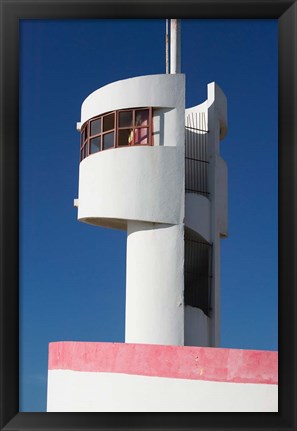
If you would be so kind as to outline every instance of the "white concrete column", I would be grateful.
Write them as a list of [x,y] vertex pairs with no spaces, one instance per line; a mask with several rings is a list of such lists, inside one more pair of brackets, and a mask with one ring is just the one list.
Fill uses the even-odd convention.
[[184,307],[183,292],[184,280],[183,272],[184,250],[184,225],[170,225],[149,223],[133,221],[129,221],[128,225],[126,277],[126,314],[125,343],[139,343],[173,345],[184,345]]

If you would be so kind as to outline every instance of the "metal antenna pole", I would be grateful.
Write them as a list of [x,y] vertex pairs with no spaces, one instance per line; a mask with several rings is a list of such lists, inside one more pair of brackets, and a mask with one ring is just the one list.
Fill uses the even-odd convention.
[[180,19],[171,19],[170,38],[170,73],[173,74],[180,73],[181,71],[181,62],[180,41],[180,29],[181,31]]
[[169,50],[168,46],[169,42],[168,27],[168,19],[166,19],[166,74],[170,73],[169,72]]

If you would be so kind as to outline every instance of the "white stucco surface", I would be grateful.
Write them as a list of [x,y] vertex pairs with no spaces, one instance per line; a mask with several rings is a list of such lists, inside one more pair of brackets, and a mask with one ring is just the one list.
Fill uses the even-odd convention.
[[187,305],[185,308],[185,338],[184,342],[185,346],[209,346],[210,328],[210,319],[206,316],[202,310],[196,307],[192,307]]
[[207,99],[208,104],[208,108],[214,107],[215,112],[215,116],[219,123],[219,139],[217,142],[218,144],[220,140],[223,140],[226,135],[227,131],[227,99],[224,93],[220,87],[214,82],[208,84],[207,89],[208,101]]
[[48,374],[48,393],[47,412],[54,412],[278,412],[278,386],[269,384],[231,383],[180,379],[134,375],[110,373],[100,373],[63,370],[50,370]]
[[[185,75],[181,74],[172,75],[168,74],[161,74],[157,75],[151,75],[136,77],[118,81],[111,83],[91,93],[84,101],[81,108],[81,124],[93,117],[109,111],[128,108],[151,106],[155,107],[172,108],[184,106]],[[180,121],[185,120],[182,118],[177,118],[176,128],[172,123],[173,129],[172,134],[174,140],[178,129]]]
[[195,193],[186,193],[185,198],[185,226],[191,229],[197,233],[201,236],[208,242],[210,242],[210,203],[209,199],[202,195]]
[[184,229],[183,224],[173,226],[138,222],[128,222],[126,278],[126,310],[125,343],[141,343],[171,345],[184,345],[184,310],[183,289]]
[[100,225],[100,218],[110,219],[111,225],[114,219],[147,221],[161,223],[179,223],[183,220],[184,208],[183,202],[184,192],[183,164],[179,153],[175,147],[151,146],[133,147],[113,149],[94,154],[86,158],[80,163],[78,219]]

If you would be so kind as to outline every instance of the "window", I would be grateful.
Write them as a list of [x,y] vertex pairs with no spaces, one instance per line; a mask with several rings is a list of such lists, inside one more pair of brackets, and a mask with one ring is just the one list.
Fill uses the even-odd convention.
[[83,125],[81,130],[80,159],[82,160],[86,157],[97,152],[113,148],[118,148],[132,146],[142,146],[153,145],[152,140],[152,108],[137,108],[110,112],[91,119]]

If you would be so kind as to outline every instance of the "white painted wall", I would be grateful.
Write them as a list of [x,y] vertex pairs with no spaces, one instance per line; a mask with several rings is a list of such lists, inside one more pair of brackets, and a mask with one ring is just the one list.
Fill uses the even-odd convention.
[[192,307],[187,305],[185,307],[185,327],[186,329],[185,334],[185,338],[184,342],[185,346],[200,346],[205,347],[209,346],[210,332],[210,319],[206,316],[202,310],[196,307]]
[[100,219],[109,219],[111,228],[114,219],[121,219],[125,229],[127,220],[137,220],[161,223],[181,223],[183,218],[184,210],[183,198],[184,194],[184,185],[183,166],[180,162],[180,154],[175,147],[146,146],[142,147],[131,147],[107,150],[92,155],[86,158],[80,163],[78,220],[100,225]]
[[175,145],[175,141],[173,141],[168,134],[169,132],[167,125],[167,121],[171,121],[171,116],[174,115],[173,108],[168,108],[154,107],[153,114],[153,146],[171,146]]
[[185,215],[185,226],[189,228],[197,233],[201,236],[208,242],[210,242],[210,202],[208,198],[202,195],[194,193],[186,193],[185,198],[185,209],[186,207]]
[[63,370],[50,370],[48,374],[48,381],[47,412],[54,412],[278,412],[278,386],[270,384],[232,383],[167,378],[124,374],[86,372]]
[[183,289],[184,229],[183,224],[175,225],[163,225],[128,221],[126,278],[126,312],[125,343],[139,343],[173,345],[184,345],[184,308]]

